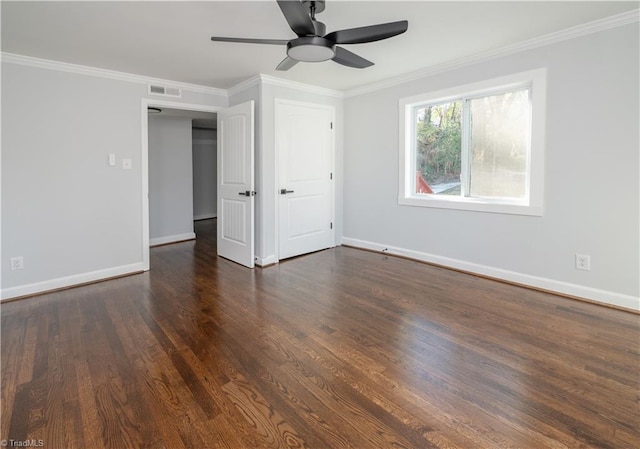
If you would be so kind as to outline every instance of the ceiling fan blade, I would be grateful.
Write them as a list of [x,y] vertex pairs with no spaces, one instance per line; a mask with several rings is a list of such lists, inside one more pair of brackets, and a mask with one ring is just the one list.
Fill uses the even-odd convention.
[[286,71],[290,69],[296,65],[299,61],[296,60],[287,56],[284,60],[282,60],[278,66],[277,65],[276,70],[281,71]]
[[300,0],[276,0],[291,29],[299,36],[315,35],[315,28],[308,11],[304,5]]
[[225,42],[246,43],[262,44],[279,45],[286,45],[288,42],[288,40],[280,39],[262,39],[244,38],[222,37],[211,37],[211,41]]
[[356,68],[365,68],[374,65],[374,63],[357,55],[356,54],[345,49],[340,47],[335,47],[335,56],[331,59],[338,63],[349,67]]
[[400,21],[362,27],[342,30],[337,31],[327,34],[325,38],[337,44],[355,44],[372,42],[392,37],[404,33],[408,28],[408,20]]

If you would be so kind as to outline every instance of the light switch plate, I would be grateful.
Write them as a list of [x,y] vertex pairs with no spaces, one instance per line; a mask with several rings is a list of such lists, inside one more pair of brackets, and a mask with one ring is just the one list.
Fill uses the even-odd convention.
[[112,153],[108,155],[108,162],[109,166],[113,166],[112,167],[116,165],[116,155]]

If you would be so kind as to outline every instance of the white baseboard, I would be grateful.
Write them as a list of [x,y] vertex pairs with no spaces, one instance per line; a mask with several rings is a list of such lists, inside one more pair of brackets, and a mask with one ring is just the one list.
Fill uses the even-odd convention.
[[136,273],[144,271],[144,267],[141,262],[132,264],[84,273],[35,283],[2,289],[0,297],[0,301],[59,289],[78,285]]
[[598,289],[556,280],[521,273],[431,254],[347,237],[343,237],[342,241],[344,245],[395,255],[448,267],[468,272],[519,284],[557,293],[576,297],[635,311],[640,311],[640,298],[610,291]]
[[194,221],[209,219],[217,218],[217,213],[211,213],[207,214],[203,214],[195,216],[193,218]]
[[193,231],[189,233],[179,234],[162,237],[154,238],[149,238],[149,246],[155,246],[184,241],[196,239],[196,235]]
[[277,257],[275,255],[271,255],[263,258],[257,257],[256,256],[255,261],[256,265],[263,267],[276,264],[278,261]]

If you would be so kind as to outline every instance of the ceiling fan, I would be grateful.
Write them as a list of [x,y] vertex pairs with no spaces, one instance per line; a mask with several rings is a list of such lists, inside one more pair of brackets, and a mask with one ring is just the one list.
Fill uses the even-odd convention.
[[292,40],[278,39],[264,39],[221,37],[211,37],[211,41],[279,45],[287,45],[287,56],[275,69],[282,71],[289,70],[299,62],[318,62],[330,60],[349,67],[358,68],[371,67],[374,63],[354,53],[336,45],[341,44],[356,44],[372,42],[392,37],[404,33],[408,27],[407,20],[336,31],[326,34],[326,27],[323,23],[316,20],[315,15],[325,10],[325,0],[276,0],[289,25],[298,37]]

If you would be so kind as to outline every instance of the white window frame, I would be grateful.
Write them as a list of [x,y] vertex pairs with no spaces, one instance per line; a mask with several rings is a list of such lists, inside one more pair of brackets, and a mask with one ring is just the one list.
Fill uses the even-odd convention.
[[[407,206],[431,207],[497,213],[539,216],[543,215],[543,197],[546,99],[546,69],[542,68],[414,96],[401,99],[399,103],[399,187],[398,204]],[[418,107],[430,104],[443,103],[485,96],[526,87],[530,88],[531,114],[531,135],[526,177],[526,193],[523,199],[465,197],[461,196],[422,194],[415,194],[415,112]],[[462,139],[469,139],[467,128],[468,117],[462,117]],[[463,164],[468,162],[468,155],[463,151]]]

